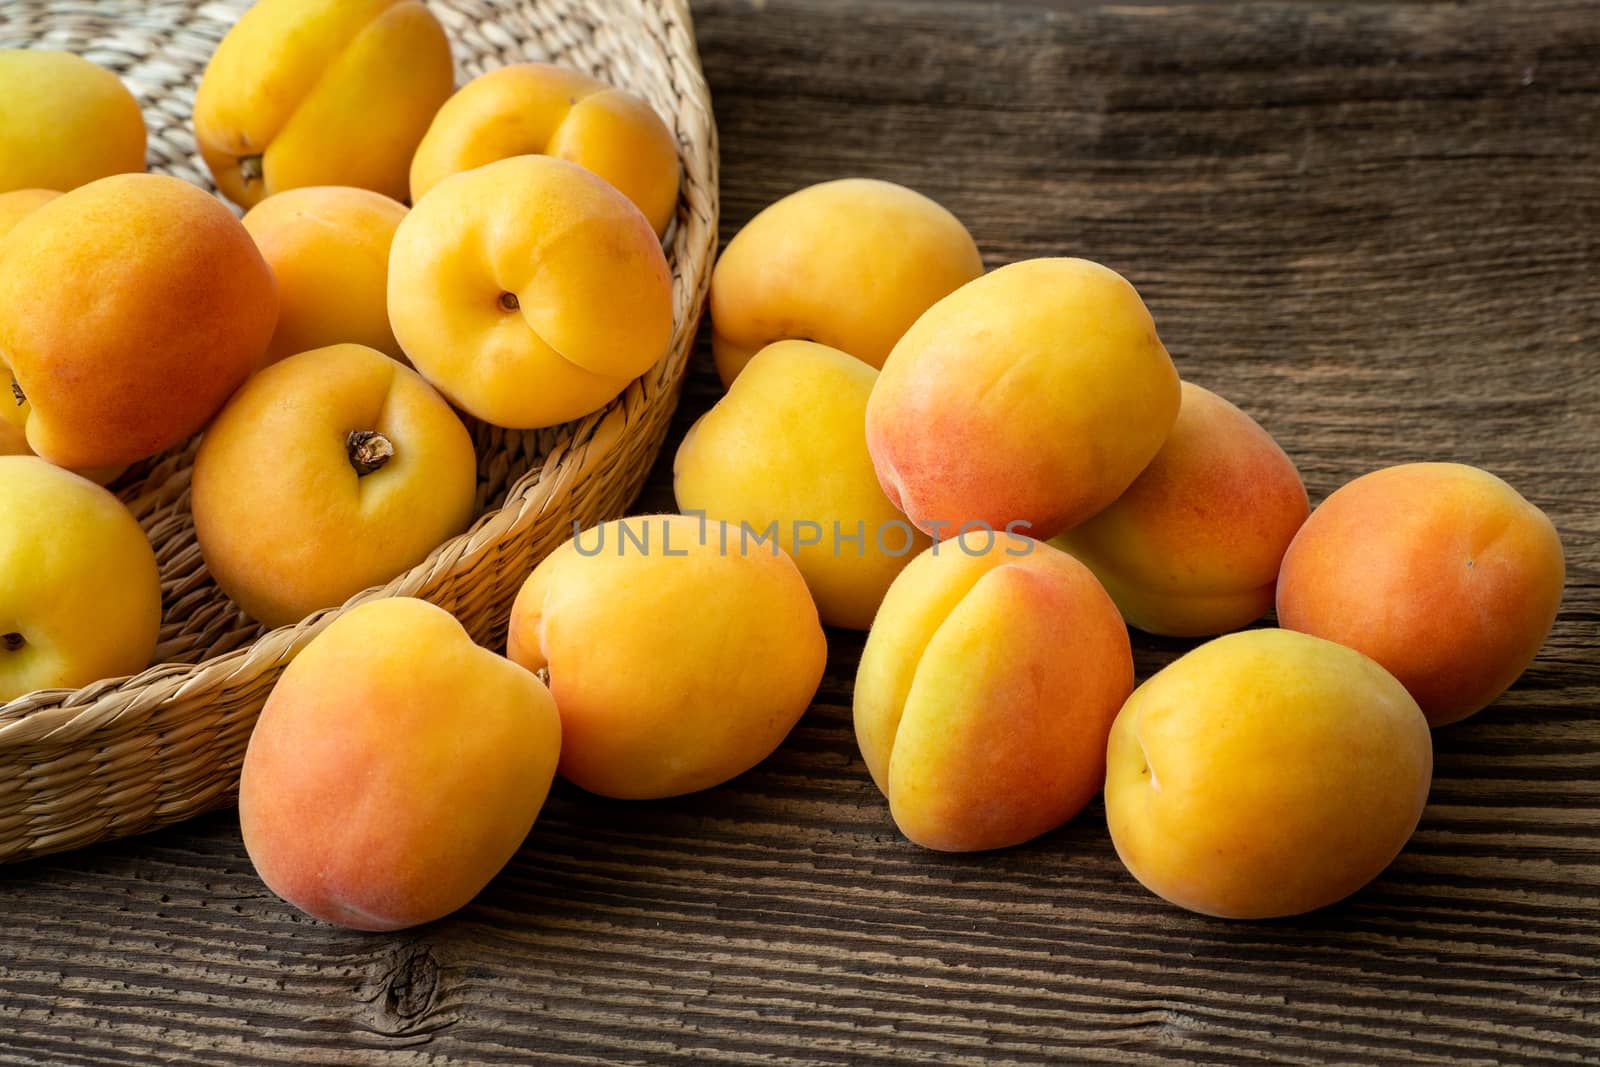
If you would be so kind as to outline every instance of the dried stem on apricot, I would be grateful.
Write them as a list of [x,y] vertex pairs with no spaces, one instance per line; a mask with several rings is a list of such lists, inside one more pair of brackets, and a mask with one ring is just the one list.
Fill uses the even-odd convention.
[[0,645],[6,652],[14,652],[19,650],[26,642],[22,634],[18,632],[10,632],[0,636]]
[[11,391],[15,399],[16,405],[20,407],[27,402],[26,396],[19,382],[14,377],[10,385]]
[[501,293],[499,300],[499,304],[502,309],[508,312],[517,311],[520,307],[520,301],[516,294],[508,291]]
[[258,155],[240,157],[239,163],[239,173],[245,185],[249,186],[262,180],[264,173],[262,156]]
[[389,439],[379,431],[352,431],[347,438],[347,453],[350,463],[359,476],[363,477],[380,469],[395,455],[395,449]]

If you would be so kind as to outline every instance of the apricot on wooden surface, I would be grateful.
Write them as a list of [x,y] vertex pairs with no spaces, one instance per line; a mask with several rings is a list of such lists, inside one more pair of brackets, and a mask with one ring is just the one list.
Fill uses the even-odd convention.
[[395,336],[412,364],[457,406],[488,423],[528,430],[561,423],[597,411],[666,354],[673,330],[671,273],[659,243],[640,211],[600,177],[576,165],[546,156],[528,155],[501,160],[443,179],[402,221],[393,240],[388,282],[388,310]]
[[263,200],[245,214],[242,221],[277,278],[280,306],[277,326],[264,359],[268,363],[296,353],[340,343],[356,343],[377,349],[395,358],[404,359],[389,323],[387,308],[387,277],[390,251],[396,229],[406,214],[405,206],[379,193],[350,186],[314,186],[289,190]]
[[256,0],[218,44],[196,91],[193,110],[196,142],[220,190],[232,201],[248,208],[274,193],[305,186],[346,185],[370,189],[399,201],[407,197],[410,159],[437,110],[452,91],[454,80],[449,43],[440,24],[420,0]]
[[752,355],[772,341],[806,338],[841,350],[880,368],[894,345],[917,318],[934,303],[984,272],[978,249],[962,222],[937,202],[909,188],[877,179],[847,178],[807,187],[780,199],[757,214],[729,242],[714,270],[710,298],[715,363],[724,385],[731,383]]
[[1260,628],[1215,639],[1180,658],[1140,686],[1117,716],[1108,747],[1105,804],[1112,841],[1125,866],[1146,888],[1182,908],[1218,917],[1260,919],[1301,914],[1341,900],[1370,882],[1394,859],[1417,826],[1431,783],[1432,747],[1427,722],[1402,685],[1373,661],[1343,646],[1292,631]]
[[1457,463],[1413,463],[1385,468],[1362,476],[1335,491],[1313,512],[1285,554],[1276,592],[1280,625],[1348,645],[1377,661],[1405,685],[1435,727],[1462,720],[1496,700],[1530,665],[1554,623],[1563,592],[1565,565],[1560,538],[1548,517],[1503,480],[1481,469]]
[[270,695],[248,744],[240,781],[239,809],[244,845],[260,877],[273,892],[302,911],[326,921],[361,930],[396,930],[437,919],[467,904],[511,858],[533,825],[551,785],[561,741],[560,722],[549,693],[534,675],[475,643],[449,612],[419,599],[393,598],[362,604],[335,620],[290,661]]
[[235,395],[203,438],[193,467],[191,504],[199,546],[216,583],[252,617],[270,628],[292,623],[317,610],[337,606],[360,590],[383,584],[422,560],[440,543],[465,529],[473,514],[477,467],[471,438],[455,413],[415,372],[375,350],[348,343],[298,354],[262,369]]
[[55,198],[24,216],[0,245],[0,369],[10,370],[17,404],[6,416],[23,425],[31,450],[57,464],[76,469],[127,464],[159,452],[198,431],[248,375],[266,349],[278,314],[273,275],[243,226],[219,201],[189,183],[164,175],[132,174],[107,177]]
[[0,703],[41,688],[78,688],[100,679],[136,673],[150,664],[158,639],[162,602],[160,579],[153,549],[134,517],[113,494],[83,478],[33,456],[0,455],[0,625]]
[[1134,683],[1129,637],[1114,604],[1087,568],[1064,552],[1027,538],[1002,535],[971,535],[938,544],[918,556],[894,581],[874,621],[862,654],[854,694],[854,727],[863,758],[902,833],[918,845],[946,851],[985,850],[1017,845],[1059,826],[1077,814],[1099,790],[1104,777],[1107,731]]
[[672,133],[645,99],[576,71],[545,63],[517,63],[491,70],[470,81],[441,106],[416,152],[410,167],[410,191],[414,203],[446,176],[504,158],[532,154],[549,155],[582,166],[609,182],[640,209],[658,235],[664,234],[676,210],[679,182],[677,143]]
[[0,49],[0,180],[0,194],[30,187],[65,191],[114,174],[143,172],[146,165],[146,128],[137,100],[115,74],[75,54],[37,49]]
[[805,711],[822,677],[827,646],[815,607],[795,563],[771,542],[761,542],[720,521],[656,515],[606,522],[566,542],[534,569],[516,598],[510,618],[507,655],[531,670],[545,671],[564,727],[560,774],[585,790],[622,800],[668,797],[712,787],[748,770],[774,751]]
[[807,341],[781,341],[759,352],[721,400],[695,423],[681,443],[674,464],[674,488],[680,508],[763,530],[774,523],[780,546],[793,557],[812,592],[823,623],[865,630],[894,577],[930,542],[889,503],[877,481],[865,442],[865,408],[876,373],[871,367],[835,349]]
[[867,407],[867,441],[879,477],[891,501],[926,531],[949,537],[968,522],[1000,529],[1019,522],[1030,537],[1049,538],[1083,521],[1115,500],[1155,456],[1178,415],[1180,379],[1134,286],[1110,269],[1082,259],[1034,259],[1011,264],[970,282],[933,306],[900,338],[883,367]]
[[1190,636],[1217,634],[1241,628],[1271,609],[1279,566],[1285,550],[1309,512],[1307,496],[1295,465],[1267,432],[1248,415],[1217,394],[1185,380],[1177,422],[1154,459],[1115,502],[1053,541],[1088,565],[1106,587],[1129,624],[1155,634]]

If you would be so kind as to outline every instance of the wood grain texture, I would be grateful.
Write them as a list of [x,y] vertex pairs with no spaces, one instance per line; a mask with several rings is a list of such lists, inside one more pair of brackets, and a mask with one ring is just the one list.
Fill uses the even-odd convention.
[[[705,0],[696,10],[722,130],[725,238],[763,204],[812,181],[858,173],[906,182],[941,200],[970,224],[990,264],[1062,252],[1101,259],[1137,282],[1184,374],[1233,398],[1275,434],[1300,464],[1314,499],[1375,466],[1422,458],[1457,458],[1499,472],[1552,515],[1569,549],[1568,599],[1536,666],[1489,712],[1436,734],[1437,779],[1419,834],[1384,877],[1349,901],[1306,918],[1227,924],[1180,913],[1145,893],[1117,864],[1098,804],[1056,834],[999,854],[951,857],[920,851],[897,836],[853,746],[848,707],[860,637],[832,633],[832,665],[812,711],[771,761],[725,788],[651,805],[601,801],[560,785],[525,848],[474,905],[437,925],[393,936],[351,934],[299,917],[252,876],[232,814],[0,871],[0,1061],[11,1063],[549,1063],[1040,1064],[1073,1061],[1600,1062],[1600,504],[1600,5],[1550,2],[1452,4],[970,5],[950,0]],[[703,346],[674,433],[641,506],[670,509],[670,447],[717,392]],[[1141,678],[1190,645],[1135,637]]]

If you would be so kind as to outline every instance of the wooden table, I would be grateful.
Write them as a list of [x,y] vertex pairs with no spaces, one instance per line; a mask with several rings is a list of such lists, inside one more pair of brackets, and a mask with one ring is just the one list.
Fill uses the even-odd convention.
[[[561,1064],[774,1062],[842,1064],[1123,1062],[1135,1059],[1546,1062],[1600,1060],[1600,665],[1600,460],[1600,4],[1518,3],[965,4],[951,0],[704,0],[697,27],[722,126],[725,236],[775,197],[816,180],[861,173],[913,184],[967,221],[991,264],[1059,252],[1089,256],[1125,272],[1143,291],[1182,373],[1240,402],[1296,457],[1315,501],[1356,474],[1396,461],[1450,457],[1497,471],[1553,516],[1570,553],[1566,607],[1534,669],[1491,710],[1436,735],[1437,779],[1420,831],[1388,873],[1347,903],[1292,921],[1225,924],[1176,911],[1143,891],[1116,862],[1098,804],[1059,832],[999,854],[946,857],[898,838],[855,750],[848,708],[860,637],[831,633],[832,663],[813,709],[774,758],[727,787],[647,805],[601,801],[560,785],[522,851],[474,905],[448,920],[392,937],[349,933],[300,917],[253,877],[231,811],[143,837],[0,870],[0,1061],[23,1063],[413,1063],[437,1059]],[[715,382],[702,350],[675,433],[715,399]],[[1189,646],[1135,636],[1141,678]],[[673,438],[643,504],[669,509]]]

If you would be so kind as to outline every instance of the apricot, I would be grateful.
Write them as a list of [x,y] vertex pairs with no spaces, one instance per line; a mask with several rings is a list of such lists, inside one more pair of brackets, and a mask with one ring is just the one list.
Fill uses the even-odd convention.
[[32,188],[66,191],[113,174],[141,172],[145,169],[147,133],[138,102],[116,75],[81,57],[63,52],[29,49],[0,49],[0,182],[0,193]]
[[1177,417],[1180,401],[1179,377],[1134,286],[1110,269],[1082,259],[1037,259],[1011,264],[965,285],[929,309],[896,344],[875,385],[867,410],[867,441],[879,478],[890,499],[919,527],[945,537],[970,523],[1017,530],[1046,539],[1087,519],[1119,497],[1155,456]]
[[794,192],[763,209],[731,239],[714,269],[710,297],[715,365],[725,386],[731,383],[756,351],[782,339],[809,339],[846,352],[878,369],[907,328],[931,305],[984,272],[978,249],[962,222],[935,201],[911,189],[887,181],[853,178],[822,183]]
[[1118,856],[1140,883],[1172,904],[1213,917],[1260,919],[1301,914],[1341,900],[1370,882],[1394,859],[1416,827],[1426,801],[1432,774],[1432,746],[1426,720],[1403,686],[1377,664],[1346,647],[1295,632],[1263,628],[1220,637],[1181,657],[1139,687],[1118,714],[1108,745],[1105,802],[1108,825]]
[[641,210],[657,234],[664,234],[676,211],[679,183],[677,140],[644,99],[579,72],[544,63],[520,63],[497,68],[470,81],[439,108],[410,165],[410,192],[414,203],[446,176],[509,157],[533,154],[549,155],[582,166],[609,182]]
[[162,606],[160,579],[153,549],[134,517],[109,491],[34,456],[0,455],[0,611],[0,704],[41,688],[78,688],[100,679],[133,674],[149,666],[157,644]]
[[256,0],[220,42],[196,90],[193,110],[196,142],[219,188],[230,199],[247,208],[282,190],[308,186],[343,185],[371,189],[398,201],[407,197],[409,161],[437,110],[453,90],[454,78],[450,48],[443,28],[420,0]]
[[604,523],[567,541],[533,570],[514,602],[509,624],[508,657],[524,666],[545,673],[563,724],[560,774],[586,791],[621,799],[661,798],[707,789],[745,772],[776,749],[807,708],[822,678],[826,641],[802,576],[787,554],[726,523],[683,516],[645,516]]
[[475,643],[449,612],[421,600],[395,598],[362,604],[330,623],[288,664],[265,704],[246,750],[240,781],[239,812],[244,844],[259,876],[277,896],[318,919],[361,930],[390,931],[435,920],[467,904],[513,856],[533,825],[552,783],[560,742],[560,722],[549,693],[535,676]]
[[1089,566],[1109,592],[1129,624],[1151,633],[1184,636],[1217,634],[1241,628],[1270,610],[1282,554],[1309,512],[1308,499],[1296,467],[1271,436],[1248,415],[1217,394],[1185,380],[1177,421],[1153,460],[1115,502],[1053,541]]
[[1280,625],[1332,640],[1362,652],[1393,673],[1417,701],[1433,727],[1469,717],[1497,699],[1530,665],[1553,625],[1562,596],[1566,568],[1560,538],[1548,517],[1504,481],[1485,471],[1457,463],[1411,463],[1371,472],[1336,490],[1312,514],[1285,554],[1276,593]]
[[388,263],[395,231],[407,212],[403,205],[379,193],[354,187],[328,186],[293,189],[265,199],[244,214],[243,223],[277,278],[280,303],[279,321],[263,360],[270,363],[296,353],[340,343],[354,343],[377,349],[397,359],[405,359],[389,324],[386,302]]
[[260,370],[230,401],[203,438],[193,466],[191,504],[199,548],[218,586],[251,616],[270,628],[295,622],[317,610],[337,606],[356,593],[384,583],[423,560],[440,543],[465,529],[473,515],[477,467],[471,438],[449,405],[413,371],[372,349],[348,343],[298,354]]
[[888,501],[876,479],[864,438],[865,407],[877,372],[869,366],[836,349],[805,341],[782,341],[769,346],[754,357],[723,399],[693,425],[680,446],[674,462],[674,488],[680,508],[762,530],[773,527],[780,546],[793,557],[812,592],[823,623],[865,630],[894,577],[930,542],[920,531],[914,531]]
[[0,245],[0,360],[11,375],[18,407],[7,416],[23,424],[32,451],[69,468],[107,467],[135,462],[186,439],[210,419],[261,358],[276,323],[277,299],[272,273],[241,224],[220,202],[191,184],[169,176],[138,174],[107,177],[53,199],[22,219]]
[[[0,456],[34,454],[27,441],[26,426],[31,409],[10,371],[5,367],[4,360],[0,357]],[[0,241],[24,217],[38,207],[61,195],[53,191],[29,189],[0,194]],[[124,464],[80,469],[75,472],[101,486],[114,480],[127,468]],[[13,401],[7,404],[5,397],[9,392]]]
[[947,851],[991,850],[1025,842],[1070,820],[1098,793],[1104,776],[1107,733],[1134,680],[1129,636],[1111,600],[1086,567],[1065,553],[1025,537],[1002,534],[995,537],[971,535],[936,544],[908,565],[889,589],[865,643],[854,690],[854,724],[863,759],[902,834],[920,846]]
[[[28,214],[61,194],[54,191],[39,189],[22,189],[0,193],[0,241]],[[0,393],[0,455],[32,455],[26,439],[24,418],[17,403],[6,403],[4,396]],[[0,376],[8,386],[12,380],[7,369]]]
[[39,207],[60,196],[60,192],[46,189],[28,188],[0,193],[0,240],[4,238],[22,219]]
[[[4,399],[14,379],[0,357],[0,455],[33,455],[26,438],[26,419],[29,409],[25,403],[6,403]],[[22,189],[0,194],[0,241],[22,220],[39,207],[60,196],[59,192],[42,189]],[[90,480],[103,485],[115,479],[125,468],[124,464],[109,467],[91,468],[76,471]]]
[[395,336],[414,366],[458,407],[491,424],[520,430],[553,425],[581,417],[604,406],[666,353],[673,330],[671,275],[661,247],[643,214],[605,181],[579,166],[546,156],[518,156],[454,175],[436,185],[399,225],[392,248],[388,284],[388,310]]

